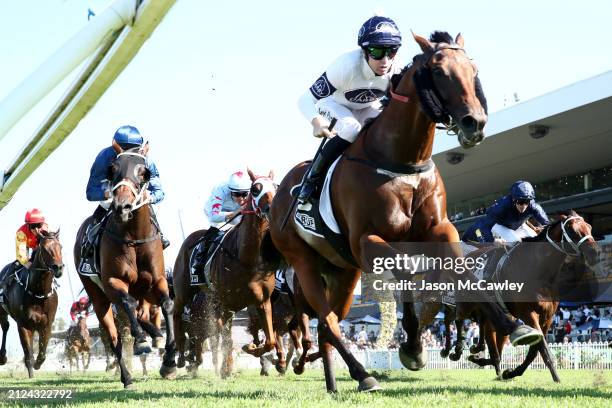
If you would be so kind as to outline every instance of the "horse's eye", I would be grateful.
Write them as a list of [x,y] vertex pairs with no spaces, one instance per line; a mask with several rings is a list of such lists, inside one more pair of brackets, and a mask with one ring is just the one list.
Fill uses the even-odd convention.
[[445,75],[443,69],[439,67],[436,67],[432,68],[432,74],[435,76],[439,76],[437,77],[443,76]]

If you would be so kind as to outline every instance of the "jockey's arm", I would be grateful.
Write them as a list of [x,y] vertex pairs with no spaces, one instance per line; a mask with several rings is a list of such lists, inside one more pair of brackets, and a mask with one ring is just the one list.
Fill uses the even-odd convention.
[[22,231],[18,231],[16,235],[16,258],[19,263],[24,266],[29,267],[29,253],[27,243],[27,239],[26,235]]
[[550,222],[550,221],[546,213],[540,205],[536,203],[535,202],[532,206],[532,208],[533,208],[531,212],[532,216],[533,219],[542,226],[547,226]]
[[148,191],[150,199],[150,204],[156,204],[160,202],[164,199],[165,195],[163,191],[160,179],[158,170],[156,166],[153,162],[148,160],[147,163],[147,167],[151,173],[148,187]]
[[224,211],[222,207],[223,205],[223,197],[225,194],[221,186],[217,186],[212,192],[204,208],[204,211],[209,220],[210,223],[221,223],[226,222],[226,217],[232,213],[231,211]]
[[110,163],[109,158],[110,154],[106,149],[98,154],[90,170],[90,174],[86,189],[86,196],[88,201],[104,201],[110,197],[110,193],[108,189],[107,171]]

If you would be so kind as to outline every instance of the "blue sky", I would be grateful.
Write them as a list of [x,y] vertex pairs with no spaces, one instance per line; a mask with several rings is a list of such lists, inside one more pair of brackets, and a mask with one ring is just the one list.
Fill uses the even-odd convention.
[[[212,187],[236,169],[249,165],[260,174],[274,168],[279,181],[292,165],[313,155],[318,144],[297,108],[297,99],[337,55],[356,47],[356,34],[362,22],[377,11],[394,19],[405,37],[399,57],[405,64],[419,50],[410,37],[410,30],[425,36],[437,29],[464,34],[466,50],[479,66],[480,76],[492,112],[511,104],[515,91],[522,101],[612,69],[612,54],[606,45],[612,33],[608,19],[612,12],[611,2],[518,1],[508,2],[467,1],[313,1],[305,2],[264,1],[207,2],[198,0],[178,0],[144,47],[68,139],[45,162],[0,213],[0,244],[5,264],[14,259],[14,231],[20,226],[26,209],[35,206],[45,210],[53,226],[61,226],[66,264],[72,265],[71,252],[77,227],[96,205],[86,201],[84,193],[90,166],[97,152],[108,145],[117,126],[131,123],[149,136],[152,144],[151,153],[157,164],[167,197],[159,209],[162,226],[173,244],[166,253],[166,262],[172,264],[182,239],[177,216],[181,210],[186,233],[207,225],[201,208]],[[3,3],[0,7],[0,48],[4,56],[0,69],[0,99],[5,95],[86,23],[88,7],[101,12],[107,1],[81,0],[23,0]],[[70,77],[55,89],[0,142],[0,165],[4,168],[31,135],[70,82]],[[62,304],[57,315],[66,319],[72,295],[67,275],[61,279]],[[437,150],[455,145],[454,139],[444,137],[436,141]],[[71,266],[71,282],[75,295],[81,285]],[[10,337],[15,345],[16,331],[13,325]]]

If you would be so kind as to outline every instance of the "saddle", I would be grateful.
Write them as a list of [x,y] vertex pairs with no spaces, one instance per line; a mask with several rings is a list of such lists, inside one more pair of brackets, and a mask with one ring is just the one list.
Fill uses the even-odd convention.
[[81,259],[78,270],[78,273],[84,276],[100,278],[100,259],[99,248],[101,237],[100,232],[108,219],[110,212],[107,212],[100,222],[96,223],[90,223],[87,228],[81,247]]
[[[295,214],[294,219],[296,226],[305,232],[326,239],[337,253],[341,255],[344,260],[353,266],[359,267],[351,252],[348,240],[341,234],[336,222],[334,212],[331,203],[331,199],[329,190],[334,169],[340,158],[338,158],[330,167],[325,178],[322,188],[316,190],[310,198],[308,203],[298,204]],[[294,197],[299,194],[301,184],[295,186],[291,189],[291,193]]]
[[196,242],[194,249],[191,253],[189,262],[190,280],[190,285],[195,286],[206,285],[210,288],[212,288],[210,277],[210,265],[212,260],[222,243],[229,230],[225,231],[218,230],[207,233]]

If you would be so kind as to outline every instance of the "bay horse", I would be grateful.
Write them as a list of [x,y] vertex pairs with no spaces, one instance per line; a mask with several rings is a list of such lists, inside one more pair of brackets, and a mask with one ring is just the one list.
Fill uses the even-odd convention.
[[[121,381],[127,389],[132,383],[132,379],[123,359],[121,342],[113,316],[111,303],[115,304],[118,310],[124,310],[129,320],[131,333],[135,340],[134,347],[134,355],[146,354],[151,351],[144,332],[139,323],[136,314],[137,306],[142,300],[160,306],[166,322],[166,350],[160,370],[160,375],[164,378],[172,378],[176,377],[175,348],[173,323],[170,317],[174,305],[169,295],[164,266],[163,251],[159,230],[152,221],[152,212],[147,196],[147,190],[150,173],[146,166],[146,158],[136,150],[129,150],[119,153],[109,169],[108,177],[112,194],[112,202],[108,219],[101,234],[100,247],[101,287],[89,277],[78,274],[93,304],[95,312],[102,328],[110,335],[111,346],[116,357],[121,371]],[[75,265],[79,266],[81,242],[92,217],[88,217],[83,223],[77,234],[74,250]]]
[[[2,342],[0,349],[0,365],[4,365],[7,361],[6,354],[6,339],[10,324],[8,318],[9,314],[17,324],[20,340],[24,353],[24,362],[27,369],[29,378],[33,378],[33,369],[38,370],[46,359],[46,349],[50,338],[52,325],[57,311],[58,299],[54,280],[62,276],[64,267],[58,231],[39,234],[39,245],[32,255],[32,265],[24,272],[22,268],[15,270],[15,264],[10,264],[4,267],[0,276],[4,276],[9,270],[13,272],[13,276],[7,276],[8,280],[4,293],[7,300],[6,304],[7,310],[0,306],[0,325],[3,331]],[[36,331],[39,337],[38,354],[35,363],[33,352],[33,336]]]
[[[281,183],[271,213],[271,233],[275,245],[296,272],[308,302],[317,312],[320,324],[319,345],[323,359],[327,391],[336,392],[336,386],[332,365],[332,346],[336,348],[349,368],[351,377],[358,382],[361,392],[381,389],[376,379],[370,376],[342,342],[338,322],[348,314],[353,298],[353,292],[363,270],[371,269],[373,255],[392,259],[399,254],[388,242],[430,242],[459,243],[459,234],[447,217],[445,189],[440,175],[431,159],[436,123],[444,123],[457,131],[460,143],[467,147],[474,146],[482,140],[487,119],[485,99],[477,77],[477,69],[463,49],[464,39],[460,34],[454,40],[448,33],[436,32],[428,40],[418,35],[412,35],[422,51],[402,73],[392,81],[389,104],[376,119],[362,129],[356,140],[338,160],[330,183],[331,201],[334,214],[343,237],[347,240],[355,264],[341,257],[325,239],[306,233],[292,221],[283,230],[282,223],[292,202],[291,189],[300,184],[308,167],[308,162],[299,164],[290,171]],[[399,354],[405,365],[420,364],[422,350],[403,344]],[[494,304],[489,311],[503,332],[512,332],[516,325]],[[454,249],[452,256],[461,257],[461,251]],[[407,303],[408,312],[413,305]]]
[[182,245],[173,270],[173,275],[176,307],[174,313],[174,321],[177,327],[178,348],[184,341],[184,332],[182,318],[184,307],[192,300],[196,290],[203,290],[206,296],[208,307],[212,310],[217,332],[221,334],[223,355],[221,375],[224,379],[231,374],[233,362],[232,352],[231,325],[234,312],[241,310],[249,305],[256,305],[261,320],[265,321],[264,330],[266,337],[265,343],[259,347],[252,344],[244,347],[246,352],[258,357],[275,348],[275,337],[273,333],[272,314],[270,299],[275,283],[274,273],[280,262],[280,258],[268,235],[268,217],[272,201],[275,195],[277,186],[273,181],[273,171],[267,176],[256,176],[252,171],[247,170],[252,182],[240,223],[226,233],[218,251],[210,262],[210,271],[211,289],[204,285],[199,289],[190,286],[189,271],[190,267],[189,263],[190,255],[198,241],[207,231],[202,230],[190,235]]
[[[499,281],[507,279],[526,283],[522,293],[530,295],[528,300],[510,292],[504,299],[505,304],[511,314],[544,333],[547,333],[551,326],[561,298],[565,295],[558,292],[559,284],[569,276],[563,276],[563,265],[568,258],[581,258],[587,266],[597,263],[598,247],[591,234],[591,226],[574,211],[559,213],[558,219],[533,238],[523,238],[522,242],[513,247],[506,260],[499,271]],[[502,353],[507,337],[497,332],[491,322],[485,320],[481,325],[481,336],[485,339],[490,357],[487,359],[470,356],[469,360],[481,366],[493,365],[499,378],[510,379],[522,375],[539,353],[555,382],[561,382],[545,338],[541,343],[530,346],[525,361],[515,368],[501,371],[500,364]]]
[[71,371],[72,373],[73,361],[75,362],[77,372],[79,369],[79,358],[80,356],[84,373],[90,365],[91,355],[90,349],[92,344],[85,317],[79,316],[78,320],[76,325],[71,327],[67,330],[66,345],[65,354],[69,362],[70,373]]

